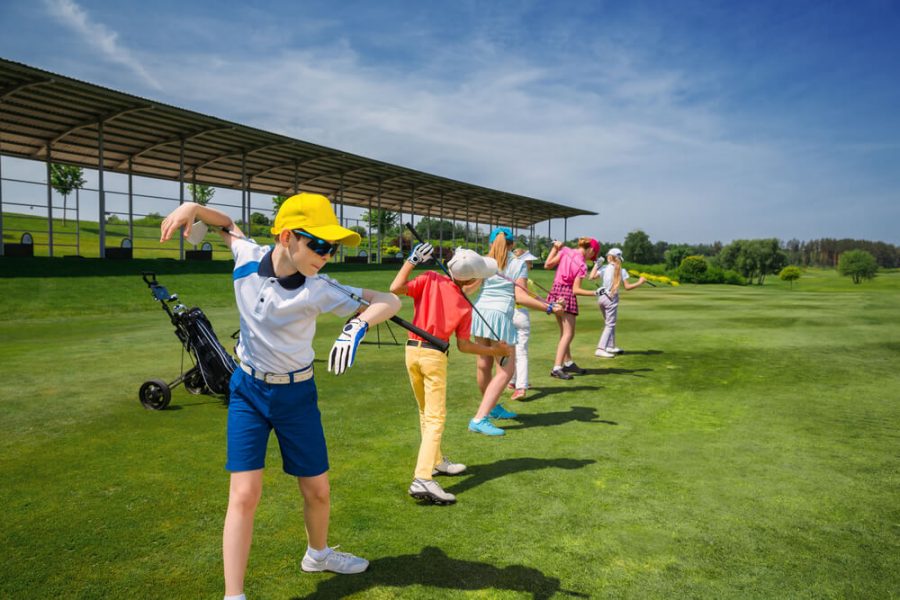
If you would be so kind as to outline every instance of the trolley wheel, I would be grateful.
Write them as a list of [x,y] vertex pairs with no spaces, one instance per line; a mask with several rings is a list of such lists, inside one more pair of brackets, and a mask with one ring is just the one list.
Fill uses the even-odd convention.
[[139,393],[140,402],[146,409],[157,410],[163,410],[169,405],[171,398],[171,391],[168,385],[164,381],[158,380],[148,380],[141,387]]
[[186,390],[193,395],[198,395],[204,393],[208,393],[208,390],[201,372],[196,368],[189,371],[184,378],[184,385]]

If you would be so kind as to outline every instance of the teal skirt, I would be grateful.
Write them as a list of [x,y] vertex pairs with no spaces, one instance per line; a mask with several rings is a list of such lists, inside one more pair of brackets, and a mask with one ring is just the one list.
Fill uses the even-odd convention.
[[503,341],[511,345],[516,344],[517,333],[513,323],[513,311],[506,312],[492,309],[478,309],[483,319],[474,310],[472,316],[471,335],[477,337],[488,339]]

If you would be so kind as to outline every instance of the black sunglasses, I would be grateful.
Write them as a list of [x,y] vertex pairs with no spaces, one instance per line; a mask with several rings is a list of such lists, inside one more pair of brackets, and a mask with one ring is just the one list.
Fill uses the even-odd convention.
[[296,236],[308,238],[307,244],[310,249],[319,256],[332,255],[336,254],[341,243],[335,242],[329,242],[301,230],[291,230]]

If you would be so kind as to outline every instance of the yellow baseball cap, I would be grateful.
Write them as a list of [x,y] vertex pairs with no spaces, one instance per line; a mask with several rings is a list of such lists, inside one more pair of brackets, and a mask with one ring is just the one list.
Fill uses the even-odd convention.
[[277,236],[283,231],[301,229],[315,236],[328,241],[336,241],[350,247],[358,246],[361,239],[359,234],[340,225],[329,200],[320,194],[306,193],[301,193],[290,197],[284,201],[277,214],[271,232]]

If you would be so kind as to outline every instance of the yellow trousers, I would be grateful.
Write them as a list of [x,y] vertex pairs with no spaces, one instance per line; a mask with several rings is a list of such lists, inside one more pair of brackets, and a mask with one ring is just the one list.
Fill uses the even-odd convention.
[[407,345],[405,356],[410,381],[418,406],[420,420],[421,442],[414,477],[424,479],[432,479],[433,468],[442,461],[441,441],[446,419],[447,355],[437,350]]

